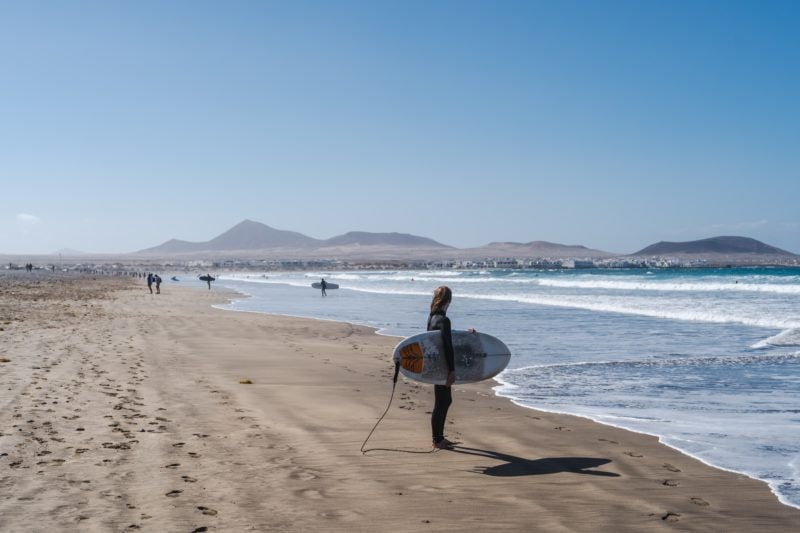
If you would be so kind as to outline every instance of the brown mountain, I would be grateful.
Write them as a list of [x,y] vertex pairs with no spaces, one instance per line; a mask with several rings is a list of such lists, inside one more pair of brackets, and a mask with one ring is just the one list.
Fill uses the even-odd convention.
[[355,231],[323,241],[323,246],[327,247],[334,246],[343,246],[354,245],[365,246],[386,245],[395,246],[451,248],[432,239],[401,233],[373,233],[367,232]]
[[525,257],[536,258],[542,257],[557,258],[598,258],[611,257],[617,254],[589,248],[582,245],[566,245],[544,241],[532,241],[527,243],[507,242],[493,242],[481,247],[464,250],[474,256],[495,257],[514,257],[521,258]]
[[258,222],[245,220],[210,241],[200,242],[192,242],[173,239],[160,245],[137,252],[143,254],[176,254],[200,252],[210,252],[252,250],[258,250],[278,248],[307,249],[321,245],[323,241],[318,240],[293,231],[279,230]]
[[368,254],[372,252],[382,255],[395,255],[402,256],[402,252],[408,253],[410,249],[443,250],[451,248],[431,239],[408,234],[390,233],[351,232],[325,240],[316,239],[297,232],[276,229],[261,223],[249,220],[245,220],[229,230],[210,240],[203,242],[192,242],[172,239],[158,246],[139,251],[137,254],[156,255],[198,255],[202,253],[239,252],[255,251],[280,253],[287,257],[319,257],[327,253],[347,256]]
[[606,257],[614,255],[582,246],[571,246],[541,241],[525,243],[502,242],[471,249],[459,249],[438,242],[432,239],[403,233],[376,233],[355,231],[324,240],[312,238],[297,232],[276,229],[255,221],[245,220],[217,237],[205,242],[192,242],[173,239],[158,246],[139,251],[137,255],[156,257],[180,256],[186,258],[220,258],[234,256],[242,258],[310,259],[333,258],[360,260],[417,260],[472,259],[491,257],[551,257],[555,258],[576,257]]
[[701,240],[682,242],[669,242],[663,241],[649,246],[631,255],[655,256],[680,255],[747,255],[770,256],[787,256],[791,257],[796,255],[787,251],[771,246],[752,238],[733,236],[720,236]]

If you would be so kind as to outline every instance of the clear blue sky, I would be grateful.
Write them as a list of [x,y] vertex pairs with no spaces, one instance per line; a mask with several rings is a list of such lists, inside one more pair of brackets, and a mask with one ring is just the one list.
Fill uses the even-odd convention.
[[3,2],[0,6],[0,253],[49,253],[65,247],[94,252],[128,252],[156,245],[172,237],[201,242],[247,218],[323,239],[352,230],[407,232],[465,248],[497,240],[545,240],[628,253],[660,240],[682,241],[719,235],[745,235],[800,254],[800,1],[488,1],[152,2]]

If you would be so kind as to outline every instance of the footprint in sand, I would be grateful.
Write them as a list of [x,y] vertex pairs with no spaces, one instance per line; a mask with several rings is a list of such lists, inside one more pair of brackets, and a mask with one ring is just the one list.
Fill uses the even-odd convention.
[[169,492],[165,494],[165,496],[170,497],[177,497],[184,491],[180,490],[175,489],[177,490],[172,490]]
[[679,521],[679,517],[682,516],[678,513],[668,512],[661,516],[661,519],[664,521],[675,522]]
[[662,465],[664,469],[666,469],[672,472],[681,472],[681,470],[674,466],[668,463],[666,463]]
[[706,506],[710,506],[710,503],[705,500],[701,498],[696,497],[692,497],[691,499],[690,497],[690,501],[696,505],[705,507]]
[[662,484],[666,486],[672,487],[676,487],[680,485],[679,484],[676,480],[665,479]]
[[295,495],[305,498],[312,499],[322,499],[324,496],[318,490],[312,489],[301,489],[303,490],[295,491]]
[[180,466],[180,464],[178,463],[172,463],[174,464],[165,465],[164,468],[174,469]]
[[624,454],[635,458],[642,458],[643,456],[644,455],[635,452],[629,451],[625,451]]
[[190,483],[194,483],[197,482],[197,479],[189,476],[188,475],[184,475],[180,477],[182,478],[184,482]]
[[214,516],[218,514],[218,511],[214,510],[214,509],[203,506],[198,506],[197,509],[201,511],[204,515]]
[[606,442],[612,444],[616,444],[614,445],[620,444],[616,441],[603,438],[599,438],[598,441],[602,442]]
[[297,470],[299,471],[294,471],[290,474],[290,478],[297,480],[309,481],[319,479],[319,476],[310,471],[302,470]]

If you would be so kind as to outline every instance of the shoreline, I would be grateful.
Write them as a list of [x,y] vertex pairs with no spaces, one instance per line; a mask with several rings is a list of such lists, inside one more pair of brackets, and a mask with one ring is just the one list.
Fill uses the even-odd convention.
[[591,416],[567,412],[527,406],[511,397],[502,395],[493,390],[499,398],[504,398],[513,404],[522,408],[544,413],[582,418],[594,423],[639,435],[656,438],[659,444],[669,448],[689,458],[699,462],[709,467],[728,473],[745,476],[755,481],[765,484],[777,501],[783,505],[792,509],[800,510],[800,506],[784,501],[779,494],[775,492],[770,484],[766,481],[746,472],[736,470],[727,468],[714,464],[664,441],[662,435],[640,431],[594,419]]
[[31,285],[25,301],[5,290],[0,276],[0,311],[21,318],[0,332],[8,362],[0,364],[6,385],[0,392],[0,479],[0,529],[56,529],[208,531],[220,530],[337,531],[460,531],[465,529],[527,532],[533,523],[547,531],[662,531],[676,527],[687,531],[790,530],[800,513],[780,503],[762,482],[705,465],[646,436],[572,416],[536,411],[495,395],[488,383],[455,387],[447,434],[464,443],[454,451],[431,453],[428,410],[433,402],[430,388],[406,381],[399,382],[394,405],[371,439],[367,455],[357,450],[388,400],[392,370],[387,360],[395,341],[364,326],[259,313],[227,313],[215,307],[237,293],[169,286],[153,297],[142,286],[101,280]]
[[[657,438],[660,444],[676,451],[707,466],[726,472],[745,476],[766,485],[779,503],[793,509],[800,510],[800,506],[784,500],[779,493],[775,491],[768,481],[761,479],[750,473],[717,465],[678,447],[664,441],[664,435],[637,430],[603,421],[584,414],[528,406],[511,396],[500,393],[498,388],[514,386],[502,380],[499,375],[491,379],[493,384],[487,382],[474,385],[479,386],[485,386],[492,394],[498,398],[504,399],[516,406],[539,413],[547,413],[582,418],[594,423],[640,435]],[[300,319],[343,324],[371,329],[376,336],[392,337],[402,341],[403,336],[386,333],[381,333],[381,329],[365,324],[361,324],[349,321],[298,315],[243,309],[236,309],[228,307],[235,301],[251,298],[250,294],[235,288],[224,287],[234,295],[225,303],[212,306],[223,311],[241,312]]]

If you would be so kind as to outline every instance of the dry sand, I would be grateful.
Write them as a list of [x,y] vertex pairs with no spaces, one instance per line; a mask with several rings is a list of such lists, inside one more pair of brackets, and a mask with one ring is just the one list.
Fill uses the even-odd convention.
[[369,442],[366,456],[358,448],[385,407],[391,388],[390,352],[397,340],[348,324],[223,311],[210,307],[231,297],[230,293],[163,286],[162,295],[150,295],[143,284],[111,279],[37,279],[0,277],[0,364],[0,531],[9,531],[399,531],[793,531],[800,525],[800,511],[781,505],[763,483],[709,467],[644,436],[599,425],[581,418],[543,413],[519,407],[493,395],[488,384],[455,387],[447,434],[464,444],[455,451],[430,452],[429,415],[432,399],[430,387],[400,380],[392,408]]

